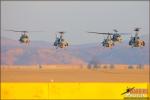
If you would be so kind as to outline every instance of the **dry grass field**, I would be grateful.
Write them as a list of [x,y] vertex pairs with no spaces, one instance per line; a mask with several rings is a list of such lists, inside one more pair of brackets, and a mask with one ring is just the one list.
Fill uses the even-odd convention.
[[92,66],[88,67],[87,65],[40,65],[42,66],[36,65],[28,66],[10,65],[1,65],[1,81],[4,82],[148,82],[149,80],[149,65],[145,65],[142,67],[135,65],[130,66],[128,65],[99,65],[91,67]]

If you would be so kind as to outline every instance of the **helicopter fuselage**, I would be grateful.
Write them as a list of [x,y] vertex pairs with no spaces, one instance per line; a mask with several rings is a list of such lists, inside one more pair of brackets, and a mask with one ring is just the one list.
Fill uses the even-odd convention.
[[102,43],[104,47],[113,47],[114,46],[114,42],[110,39],[104,39],[104,41]]
[[21,43],[29,43],[30,42],[29,38],[27,34],[22,34],[19,40]]
[[54,46],[62,48],[64,48],[68,46],[68,42],[63,39],[61,35],[60,38],[56,37],[56,39],[54,43]]
[[114,34],[112,38],[112,41],[117,42],[122,42],[122,38],[120,34]]
[[132,36],[129,42],[129,45],[133,47],[141,47],[145,46],[145,42],[142,40],[137,36],[133,37]]

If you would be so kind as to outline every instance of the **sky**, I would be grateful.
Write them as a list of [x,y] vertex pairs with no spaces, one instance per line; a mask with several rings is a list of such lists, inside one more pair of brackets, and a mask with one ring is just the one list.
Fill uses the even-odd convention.
[[[44,41],[53,42],[55,39],[55,34],[59,32],[60,31],[65,31],[65,39],[70,43],[74,45],[78,44],[82,44],[95,43],[102,41],[106,36],[95,34],[86,33],[89,31],[106,32],[113,32],[113,29],[118,29],[119,32],[128,33],[132,33],[134,36],[134,31],[133,31],[135,27],[142,27],[141,32],[143,36],[148,37],[149,33],[149,1],[1,1],[1,36],[3,37],[7,37],[13,39],[18,40],[20,36],[20,34],[12,32],[4,31],[7,29],[21,30],[34,31],[43,31],[41,32],[30,32],[29,34],[31,41]],[[130,36],[124,36],[125,40],[128,40]]]

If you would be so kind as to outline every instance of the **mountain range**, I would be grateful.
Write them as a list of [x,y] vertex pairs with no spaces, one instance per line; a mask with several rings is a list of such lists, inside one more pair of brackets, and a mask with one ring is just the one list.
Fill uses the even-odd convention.
[[16,65],[23,65],[42,64],[96,64],[94,63],[99,64],[149,64],[149,42],[146,42],[146,46],[141,48],[133,48],[128,46],[128,42],[124,42],[120,44],[116,44],[115,47],[111,48],[108,48],[102,47],[100,43],[96,43],[77,45],[71,45],[68,47],[64,49],[59,49],[61,48],[56,49],[53,45],[53,43],[50,43],[42,41],[30,41],[32,42],[28,45],[22,44],[18,41],[3,37],[1,39],[1,64]]

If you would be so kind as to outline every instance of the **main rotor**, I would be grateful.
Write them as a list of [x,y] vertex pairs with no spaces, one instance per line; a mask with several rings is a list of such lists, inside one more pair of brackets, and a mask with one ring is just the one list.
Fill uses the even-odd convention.
[[138,28],[138,27],[133,30],[137,32],[140,31],[141,28]]
[[113,35],[113,33],[109,33],[108,31],[108,33],[104,33],[94,32],[87,32],[89,33],[93,33],[106,35]]
[[10,31],[19,33],[23,33],[36,32],[44,32],[42,31],[30,31],[20,30],[22,31],[18,30],[20,31],[16,30],[4,30],[6,31]]
[[62,31],[58,33],[63,34],[66,33]]

